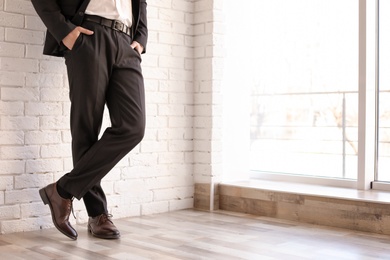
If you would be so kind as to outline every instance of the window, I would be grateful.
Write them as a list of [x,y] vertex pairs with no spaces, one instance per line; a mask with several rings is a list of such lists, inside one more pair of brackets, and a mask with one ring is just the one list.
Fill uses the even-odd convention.
[[390,46],[390,1],[384,0],[379,0],[379,40],[378,44],[379,64],[378,68],[379,70],[378,76],[379,94],[379,114],[378,112],[379,117],[378,146],[378,174],[377,181],[390,181],[390,101]]
[[[370,119],[375,117],[375,95],[370,95],[370,89],[376,86],[370,70],[375,71],[375,25],[375,1],[335,0],[247,0],[244,7],[239,1],[224,1],[227,24],[224,85],[225,118],[226,138],[229,148],[228,155],[225,160],[229,166],[224,166],[230,171],[238,171],[238,167],[234,168],[234,161],[249,165],[252,177],[259,178],[274,176],[283,180],[319,180],[322,185],[329,180],[335,180],[344,183],[353,183],[353,187],[367,188],[369,183],[374,181],[375,158],[375,123]],[[386,123],[385,114],[390,112],[390,105],[382,104],[379,110],[381,117],[379,135],[380,142],[377,147],[379,152],[379,169],[387,170],[390,163],[390,150],[386,153],[387,145],[390,149],[390,140],[386,141],[386,127],[390,130],[390,121]],[[390,85],[383,86],[386,79],[382,75],[380,100],[388,98],[383,95],[390,95]],[[389,48],[387,54],[381,46],[381,55],[389,57],[390,45],[382,39],[381,44]],[[390,27],[380,29],[390,35]],[[387,70],[383,59],[380,64],[383,70]],[[380,23],[389,23],[387,18]],[[378,179],[385,179],[381,174]],[[390,11],[383,9],[384,14]],[[388,155],[389,163],[385,160]]]

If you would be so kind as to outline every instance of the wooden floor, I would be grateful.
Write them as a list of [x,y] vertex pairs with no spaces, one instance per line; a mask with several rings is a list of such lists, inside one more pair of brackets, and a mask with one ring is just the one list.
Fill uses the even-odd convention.
[[85,224],[76,226],[79,236],[78,241],[72,241],[61,234],[55,229],[49,229],[31,232],[0,235],[0,259],[10,260],[15,259],[73,259],[171,259],[284,259],[288,260],[299,259],[360,259],[390,259],[390,237],[388,236],[310,225],[275,219],[221,211],[213,213],[191,210],[184,210],[176,212],[116,220],[114,222],[121,232],[122,236],[120,240],[101,240],[88,235]]

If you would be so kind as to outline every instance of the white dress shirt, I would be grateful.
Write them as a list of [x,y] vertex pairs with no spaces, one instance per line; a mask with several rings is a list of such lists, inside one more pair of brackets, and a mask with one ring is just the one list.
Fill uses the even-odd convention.
[[132,22],[132,11],[131,0],[91,0],[87,8],[85,13],[91,15],[95,15],[103,17],[109,19],[119,20],[131,28]]

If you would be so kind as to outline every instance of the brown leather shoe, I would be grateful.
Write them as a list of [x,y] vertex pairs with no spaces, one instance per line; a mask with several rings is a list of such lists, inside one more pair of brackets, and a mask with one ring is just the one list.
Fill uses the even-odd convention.
[[78,235],[76,231],[69,222],[69,216],[71,212],[72,208],[72,199],[64,199],[58,194],[56,186],[58,184],[54,183],[39,190],[39,195],[40,193],[41,198],[45,205],[48,204],[50,208],[53,222],[56,228],[62,233],[72,239],[76,240]]
[[106,214],[102,214],[96,217],[90,217],[88,223],[88,231],[94,236],[99,238],[108,239],[117,239],[120,237],[120,233],[116,227],[111,220],[111,215]]

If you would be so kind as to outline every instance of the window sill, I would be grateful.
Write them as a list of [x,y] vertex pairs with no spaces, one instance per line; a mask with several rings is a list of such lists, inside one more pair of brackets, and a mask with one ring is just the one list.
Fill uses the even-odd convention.
[[228,182],[221,184],[227,186],[231,186],[254,189],[273,191],[278,192],[293,193],[299,195],[305,195],[322,197],[327,198],[335,198],[340,199],[353,200],[365,202],[372,202],[390,204],[390,191],[372,190],[359,190],[350,188],[332,187],[319,185],[309,184],[305,184],[286,182],[277,181],[261,180],[250,180],[248,181],[242,181]]

